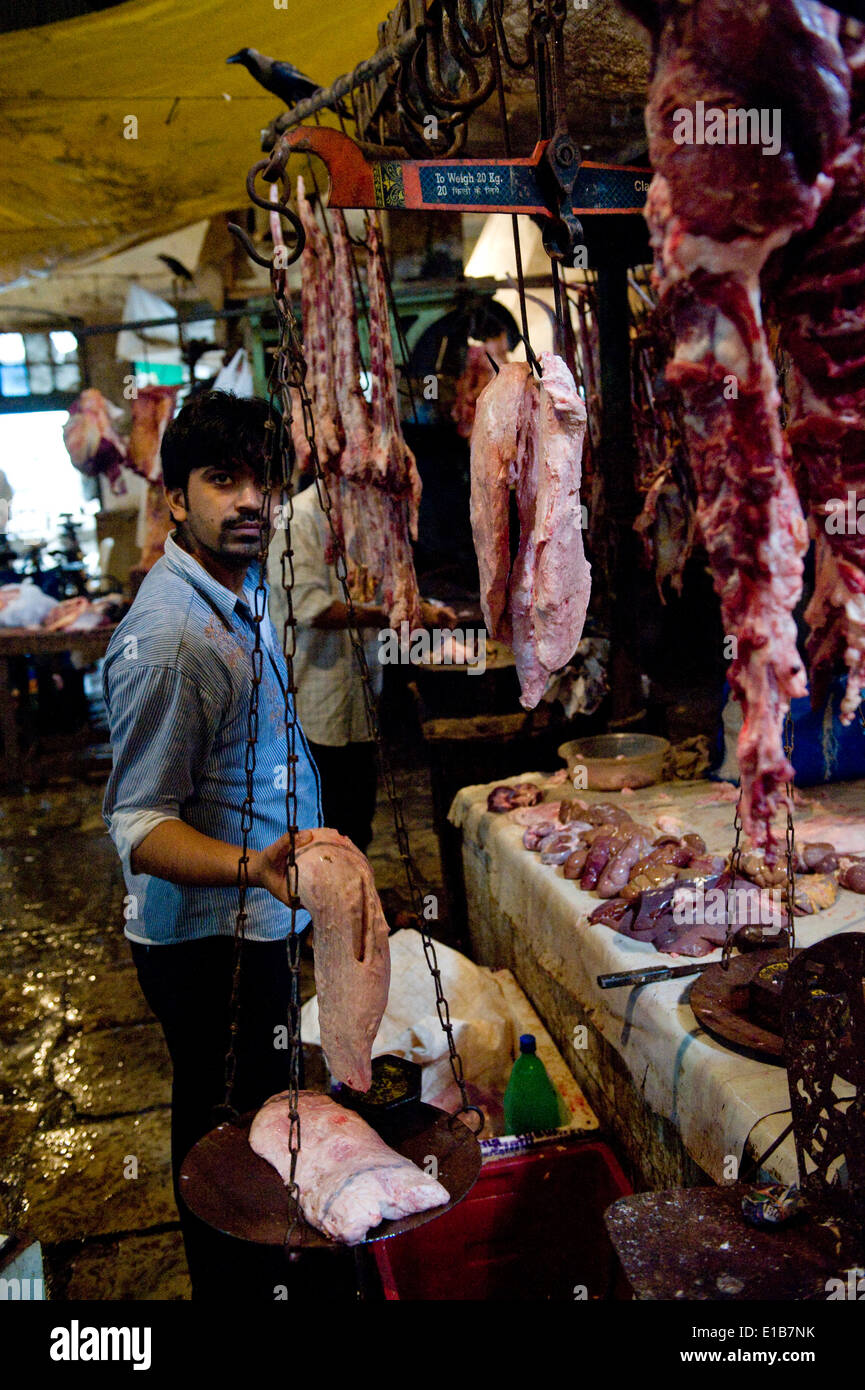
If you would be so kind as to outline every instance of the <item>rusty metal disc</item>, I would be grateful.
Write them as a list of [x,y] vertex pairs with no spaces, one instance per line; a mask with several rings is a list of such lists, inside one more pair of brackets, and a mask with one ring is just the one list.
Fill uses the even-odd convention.
[[[259,1244],[283,1246],[291,1219],[290,1201],[280,1173],[249,1147],[248,1136],[254,1112],[249,1113],[236,1125],[224,1123],[204,1136],[187,1155],[180,1172],[180,1191],[188,1207],[199,1218],[222,1233]],[[481,1151],[477,1139],[466,1125],[430,1105],[419,1103],[376,1127],[381,1138],[399,1153],[422,1167],[431,1155],[438,1161],[438,1178],[450,1194],[450,1203],[394,1221],[383,1221],[366,1236],[367,1241],[378,1241],[407,1232],[450,1210],[472,1189],[481,1169]],[[292,1241],[292,1249],[340,1248],[338,1243],[302,1221]]]
[[763,965],[788,958],[785,949],[766,949],[732,957],[726,972],[720,962],[710,965],[695,981],[691,989],[689,1003],[697,1019],[708,1031],[724,1041],[760,1054],[766,1058],[782,1062],[782,1037],[751,1019],[749,1012],[749,984]]

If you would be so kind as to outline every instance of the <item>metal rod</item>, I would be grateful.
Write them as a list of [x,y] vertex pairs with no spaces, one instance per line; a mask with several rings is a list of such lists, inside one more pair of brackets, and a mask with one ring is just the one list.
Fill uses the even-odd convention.
[[[503,82],[499,46],[498,29],[494,24],[490,52],[490,56],[493,67],[506,158],[511,159],[511,142]],[[524,273],[521,250],[518,215],[512,212],[511,217],[519,300],[523,339],[526,346],[528,359],[530,363],[533,355],[530,348]]]
[[[197,311],[180,319],[176,316],[99,325],[70,327],[68,323],[60,325],[64,330],[73,332],[79,338],[119,333],[124,330],[135,330],[154,327],[185,325],[214,320],[231,320],[248,317],[259,319],[273,312],[269,307],[259,309],[242,308],[218,311],[212,310]],[[213,344],[214,350],[219,349],[220,344]]]

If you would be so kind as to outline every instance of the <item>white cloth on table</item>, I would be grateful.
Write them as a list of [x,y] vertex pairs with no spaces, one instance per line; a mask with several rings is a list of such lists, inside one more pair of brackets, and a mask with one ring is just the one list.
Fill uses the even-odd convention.
[[[523,827],[514,821],[514,814],[490,814],[485,807],[491,785],[463,787],[452,804],[449,820],[462,829],[464,853],[476,858],[477,873],[500,910],[525,934],[541,968],[578,1001],[595,1027],[620,1056],[645,1103],[676,1126],[687,1151],[716,1182],[729,1177],[728,1155],[740,1159],[752,1129],[766,1116],[790,1109],[785,1068],[737,1054],[702,1029],[686,1000],[692,980],[688,977],[640,987],[600,990],[598,975],[667,964],[682,965],[684,958],[669,956],[586,918],[601,900],[563,877],[562,868],[545,865],[522,845]],[[712,783],[657,785],[621,800],[636,820],[649,823],[659,814],[672,812],[704,837],[711,851],[726,852],[731,848],[733,808]],[[865,898],[843,890],[831,909],[796,921],[797,943],[803,947],[841,931],[865,930]],[[863,783],[828,788],[822,797],[823,809],[848,812],[863,803]],[[787,1183],[797,1179],[795,1152],[788,1140],[765,1166]],[[546,784],[542,774],[521,774],[512,780]],[[549,788],[549,800],[570,795],[568,786]],[[619,794],[588,793],[588,799],[615,800]],[[772,1130],[765,1148],[784,1123]],[[720,949],[706,959],[720,959]]]

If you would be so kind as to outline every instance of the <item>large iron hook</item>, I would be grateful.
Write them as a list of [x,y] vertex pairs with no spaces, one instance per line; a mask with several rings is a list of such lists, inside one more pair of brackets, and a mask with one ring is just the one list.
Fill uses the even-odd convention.
[[235,223],[228,223],[228,229],[243,246],[250,259],[260,266],[272,272],[276,269],[283,270],[298,260],[305,246],[306,234],[299,217],[281,199],[275,202],[261,197],[256,190],[255,183],[258,174],[268,168],[272,161],[265,158],[254,165],[247,174],[246,183],[247,192],[251,202],[270,213],[275,213],[287,221],[296,243],[290,252],[284,244],[279,249],[279,261],[277,266],[272,258],[262,257],[246,231]]

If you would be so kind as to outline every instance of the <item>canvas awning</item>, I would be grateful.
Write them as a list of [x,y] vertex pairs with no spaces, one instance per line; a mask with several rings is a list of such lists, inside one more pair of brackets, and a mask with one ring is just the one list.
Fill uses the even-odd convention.
[[387,0],[283,0],[242,7],[227,0],[129,0],[119,6],[80,18],[0,36],[0,149],[4,174],[0,187],[0,287],[98,253],[106,253],[246,203],[245,171],[260,157],[259,132],[284,106],[258,86],[242,66],[226,66],[226,57],[245,45],[289,61],[325,85],[376,50],[378,24],[390,7]]

